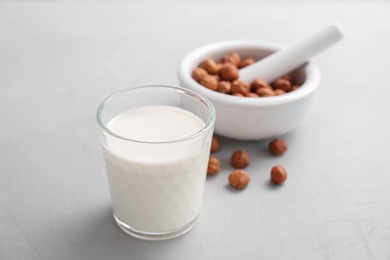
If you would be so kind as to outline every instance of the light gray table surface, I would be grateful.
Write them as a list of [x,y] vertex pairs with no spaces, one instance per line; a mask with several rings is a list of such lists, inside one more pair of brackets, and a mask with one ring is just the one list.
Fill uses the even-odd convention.
[[[390,5],[385,3],[309,3],[257,3],[249,1],[228,3],[150,2],[60,3],[0,2],[0,259],[227,259],[390,259],[390,18]],[[221,160],[223,169],[217,176],[207,179],[202,210],[198,225],[186,235],[172,240],[157,242],[142,241],[128,236],[118,230],[112,217],[108,187],[99,143],[95,113],[100,102],[111,93],[130,86],[154,84],[178,85],[176,70],[180,59],[192,49],[216,41],[236,39],[252,39],[272,41],[288,45],[327,25],[337,19],[344,27],[346,36],[344,40],[313,59],[321,71],[322,79],[309,115],[298,129],[284,136],[289,145],[289,151],[281,157],[271,157],[267,150],[268,140],[245,142],[221,138],[222,150],[215,155]],[[254,160],[247,169],[252,179],[247,189],[236,193],[227,185],[227,175],[234,169],[228,164],[231,152],[240,148],[248,151]],[[268,184],[270,168],[278,163],[284,165],[289,175],[287,182],[279,189]]]

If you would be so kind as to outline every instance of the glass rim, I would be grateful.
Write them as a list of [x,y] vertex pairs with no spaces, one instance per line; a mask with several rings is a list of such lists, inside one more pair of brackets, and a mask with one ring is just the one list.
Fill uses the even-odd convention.
[[[101,103],[98,108],[96,115],[97,120],[100,127],[103,131],[109,134],[114,137],[127,141],[138,143],[147,144],[162,144],[182,142],[188,140],[192,139],[198,136],[207,131],[214,126],[216,118],[216,112],[214,107],[212,103],[206,98],[188,89],[181,87],[165,85],[146,85],[140,86],[126,88],[116,92],[110,95],[105,99]],[[210,118],[209,120],[202,129],[188,136],[177,139],[166,141],[144,141],[127,138],[117,134],[109,129],[103,122],[101,116],[104,109],[106,105],[110,102],[116,97],[130,91],[140,89],[144,89],[147,88],[163,88],[175,90],[175,91],[187,94],[201,102],[207,107],[210,113]]]

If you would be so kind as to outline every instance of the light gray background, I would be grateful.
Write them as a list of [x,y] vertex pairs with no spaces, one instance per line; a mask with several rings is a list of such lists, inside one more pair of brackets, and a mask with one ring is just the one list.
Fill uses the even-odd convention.
[[[301,259],[390,259],[390,123],[390,79],[390,5],[386,3],[353,1],[312,4],[308,1],[293,3],[286,1],[259,3],[254,1],[201,3],[173,1],[167,3],[137,2],[73,3],[45,1],[33,4],[23,1],[10,2],[1,1],[0,9],[0,259]],[[246,142],[222,139],[222,150],[215,155],[221,160],[223,169],[217,176],[207,179],[202,213],[198,225],[184,237],[162,242],[146,242],[129,237],[118,230],[111,215],[109,193],[98,140],[95,112],[99,103],[109,94],[129,86],[152,84],[177,84],[176,69],[181,58],[192,49],[216,41],[236,39],[258,39],[290,44],[337,19],[345,28],[346,39],[313,59],[322,72],[322,81],[309,115],[300,128],[284,137],[290,146],[285,156],[276,158],[269,155],[266,148],[268,141]],[[228,162],[232,151],[239,148],[247,150],[254,160],[247,169],[252,179],[247,189],[237,192],[227,186],[227,177],[232,168]],[[270,167],[282,163],[290,173],[287,182],[279,189],[268,184]]]

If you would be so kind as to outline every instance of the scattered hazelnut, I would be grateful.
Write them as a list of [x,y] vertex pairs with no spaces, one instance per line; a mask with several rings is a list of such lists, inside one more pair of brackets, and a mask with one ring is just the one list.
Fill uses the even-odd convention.
[[239,93],[235,93],[233,94],[232,95],[232,96],[241,97],[245,97],[243,94]]
[[243,95],[244,96],[250,93],[250,87],[248,83],[244,81],[236,80],[234,81],[233,82],[231,88],[231,93],[234,94],[239,93]]
[[242,150],[238,150],[234,152],[231,157],[231,165],[236,168],[238,169],[247,167],[250,163],[250,157],[248,153]]
[[208,164],[207,175],[213,175],[217,174],[220,170],[220,164],[219,160],[215,157],[210,157],[209,160]]
[[208,73],[213,75],[218,73],[218,66],[214,60],[210,58],[206,58],[208,59],[203,60],[199,66],[200,67],[207,71]]
[[211,149],[211,153],[213,153],[219,151],[220,147],[220,143],[217,137],[215,136],[212,137]]
[[260,96],[261,97],[268,97],[273,96],[275,95],[273,90],[268,88],[259,88],[256,92],[256,94]]
[[238,63],[237,67],[240,69],[250,65],[256,62],[255,61],[255,60],[251,58],[246,58],[242,60]]
[[269,143],[269,150],[272,154],[277,156],[280,155],[281,155],[287,151],[288,147],[286,142],[282,139],[275,139]]
[[284,167],[280,165],[276,165],[278,166],[274,166],[271,171],[271,182],[276,185],[280,185],[284,183],[287,178],[287,173]]
[[204,86],[209,89],[216,91],[218,87],[218,80],[212,75],[205,75],[201,80],[200,84]]
[[264,80],[259,78],[257,78],[251,83],[250,87],[252,92],[256,92],[259,88],[265,88],[272,89],[270,85]]
[[199,83],[200,83],[202,78],[207,75],[208,75],[207,71],[202,68],[199,67],[195,69],[192,73],[192,78]]
[[245,171],[241,169],[240,169],[233,171],[228,178],[229,182],[233,188],[238,189],[244,189],[248,184],[250,180],[250,178],[249,174]]
[[286,92],[284,90],[280,89],[276,89],[275,88],[274,93],[276,96],[286,94]]
[[217,91],[222,93],[229,94],[231,90],[231,82],[227,81],[221,81],[218,83],[218,87]]
[[281,79],[277,79],[272,85],[274,89],[281,89],[285,91],[285,92],[289,92],[291,89],[291,85],[290,81],[280,78]]
[[230,63],[224,63],[219,71],[219,73],[220,77],[224,80],[232,81],[238,79],[239,75],[237,67]]

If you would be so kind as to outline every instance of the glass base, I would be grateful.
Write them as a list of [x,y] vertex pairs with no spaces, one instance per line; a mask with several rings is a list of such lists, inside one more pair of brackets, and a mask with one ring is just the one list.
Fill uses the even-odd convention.
[[126,233],[134,237],[145,240],[156,241],[161,240],[165,240],[177,237],[183,235],[188,232],[196,225],[198,218],[198,216],[193,220],[189,223],[179,228],[170,231],[160,232],[145,232],[136,230],[132,228],[118,219],[114,213],[114,217],[116,222],[121,229],[122,230]]

